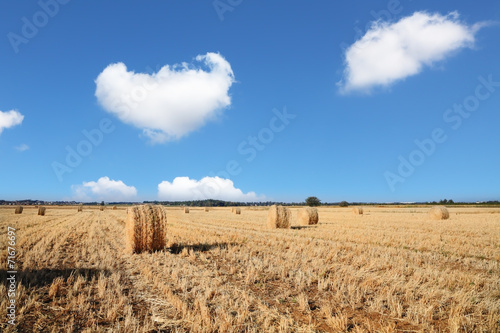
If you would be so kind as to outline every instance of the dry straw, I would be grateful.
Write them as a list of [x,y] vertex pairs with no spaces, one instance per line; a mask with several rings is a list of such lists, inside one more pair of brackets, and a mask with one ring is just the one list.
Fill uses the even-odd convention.
[[241,208],[238,207],[234,209],[234,213],[238,215],[241,214]]
[[130,208],[126,220],[126,237],[127,251],[130,253],[140,253],[146,251],[154,251],[163,249],[166,244],[167,219],[165,211],[162,206],[143,205]]
[[15,214],[22,214],[23,210],[23,207],[21,206],[17,206],[15,209]]
[[442,206],[437,206],[430,209],[429,214],[430,218],[436,220],[444,220],[449,218],[449,212],[446,207]]
[[270,228],[290,228],[290,211],[287,207],[273,205],[269,209],[267,221],[267,226]]
[[38,209],[38,215],[43,216],[44,216],[46,211],[46,207],[41,207],[41,205]]
[[189,207],[185,207],[184,209],[184,213],[189,213]]
[[236,212],[235,211],[235,207],[232,207],[231,210],[232,213]]
[[99,210],[102,211],[104,211],[104,206],[100,206]]
[[207,207],[205,207],[204,210],[205,212],[209,212],[209,208]]
[[353,209],[352,209],[354,214],[357,215],[363,215],[363,208],[361,207],[353,207]]
[[78,212],[82,212],[83,211],[83,207],[81,204],[78,208]]
[[310,207],[304,207],[298,211],[298,220],[299,224],[304,225],[314,225],[318,224],[319,218],[318,211],[316,208]]

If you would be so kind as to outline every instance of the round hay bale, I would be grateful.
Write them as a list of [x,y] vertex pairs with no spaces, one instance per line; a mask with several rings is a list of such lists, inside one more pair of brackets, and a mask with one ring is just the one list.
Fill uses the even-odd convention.
[[298,220],[299,224],[304,225],[314,225],[318,224],[319,218],[318,211],[316,208],[312,207],[304,207],[298,211]]
[[79,206],[78,207],[78,212],[82,212],[83,210],[83,206],[81,205]]
[[23,210],[23,207],[21,206],[17,206],[15,209],[15,214],[22,214]]
[[235,212],[235,208],[233,206],[231,209],[232,214],[233,213]]
[[205,207],[204,210],[205,212],[209,212],[209,208],[207,207]]
[[40,206],[38,209],[38,215],[43,216],[44,216],[46,211],[46,207],[44,207]]
[[113,210],[117,210],[117,206],[113,206],[112,209]]
[[140,253],[146,251],[150,252],[163,249],[166,244],[167,219],[166,214],[162,206],[156,205],[143,205],[130,208],[126,220],[126,239],[127,251],[130,253]]
[[99,209],[100,211],[104,211],[105,207],[104,206],[100,206]]
[[353,209],[352,209],[354,214],[357,215],[363,215],[363,208],[361,207],[353,207]]
[[184,213],[189,213],[189,207],[185,207],[184,209]]
[[242,214],[241,213],[241,208],[237,207],[236,209],[235,207],[234,213],[238,215]]
[[449,218],[449,212],[446,207],[442,206],[437,206],[430,209],[429,214],[430,218],[436,220],[444,220]]
[[269,209],[267,221],[267,226],[272,229],[279,228],[290,228],[290,211],[287,207],[273,205]]

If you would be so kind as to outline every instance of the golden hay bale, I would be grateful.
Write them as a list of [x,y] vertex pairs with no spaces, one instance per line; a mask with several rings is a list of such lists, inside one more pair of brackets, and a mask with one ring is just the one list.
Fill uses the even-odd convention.
[[436,220],[444,220],[449,218],[449,213],[446,207],[442,206],[437,206],[430,209],[429,214],[430,218]]
[[43,216],[44,216],[46,211],[46,207],[44,207],[40,206],[38,209],[38,215]]
[[238,207],[234,209],[234,213],[238,215],[241,214],[241,208]]
[[189,207],[185,207],[184,209],[184,213],[189,213]]
[[82,212],[83,210],[83,206],[81,205],[79,206],[78,207],[78,212]]
[[113,206],[112,209],[113,210],[117,210],[117,206]]
[[207,207],[205,207],[204,210],[205,212],[209,212],[209,208]]
[[352,209],[354,214],[357,215],[363,215],[363,208],[361,207],[353,207],[353,209]]
[[104,211],[104,206],[100,206],[99,209],[100,211]]
[[23,207],[21,206],[17,206],[15,209],[15,214],[22,214],[23,210]]
[[162,206],[156,205],[143,205],[130,208],[126,220],[126,239],[127,251],[130,253],[139,253],[145,251],[151,251],[160,250],[164,248],[166,244],[167,219],[165,211]]
[[232,207],[231,210],[232,213],[236,212],[235,211],[235,207]]
[[318,224],[319,218],[318,211],[316,208],[310,207],[304,207],[298,211],[298,220],[299,224],[304,225],[314,225]]
[[277,228],[290,228],[290,211],[287,207],[273,205],[269,209],[267,221],[267,226],[274,229]]

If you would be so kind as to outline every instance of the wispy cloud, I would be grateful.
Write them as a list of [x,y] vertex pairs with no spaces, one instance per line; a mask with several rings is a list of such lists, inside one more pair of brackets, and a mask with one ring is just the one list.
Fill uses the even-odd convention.
[[341,92],[360,91],[368,93],[372,87],[388,86],[397,81],[421,72],[423,68],[448,57],[459,49],[473,46],[475,41],[475,35],[480,28],[484,26],[485,22],[468,25],[460,21],[458,12],[452,12],[447,15],[431,14],[424,12],[415,12],[412,16],[406,17],[395,23],[379,21],[374,22],[366,34],[347,49],[345,53],[345,63],[344,78],[339,84]]
[[215,118],[220,113],[222,109],[230,105],[231,101],[228,91],[234,81],[234,76],[230,64],[219,53],[209,53],[195,57],[196,61],[205,65],[207,70],[184,63],[177,65],[163,67],[156,73],[151,74],[128,71],[124,63],[111,64],[96,78],[96,97],[104,109],[118,117],[123,122],[134,126],[143,130],[143,134],[149,138],[152,143],[160,143],[181,138],[200,128],[208,121]]
[[20,145],[15,147],[15,149],[21,152],[28,150],[30,147],[26,144],[22,144]]

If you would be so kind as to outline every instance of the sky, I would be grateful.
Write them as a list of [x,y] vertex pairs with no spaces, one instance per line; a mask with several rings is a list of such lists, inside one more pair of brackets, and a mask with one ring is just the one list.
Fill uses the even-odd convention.
[[410,0],[360,1],[249,1],[241,0],[189,1],[100,1],[43,0],[0,2],[0,200],[33,200],[120,201],[218,199],[240,201],[274,201],[299,202],[312,195],[326,202],[405,202],[450,199],[457,201],[500,200],[500,2],[489,0],[471,2]]

